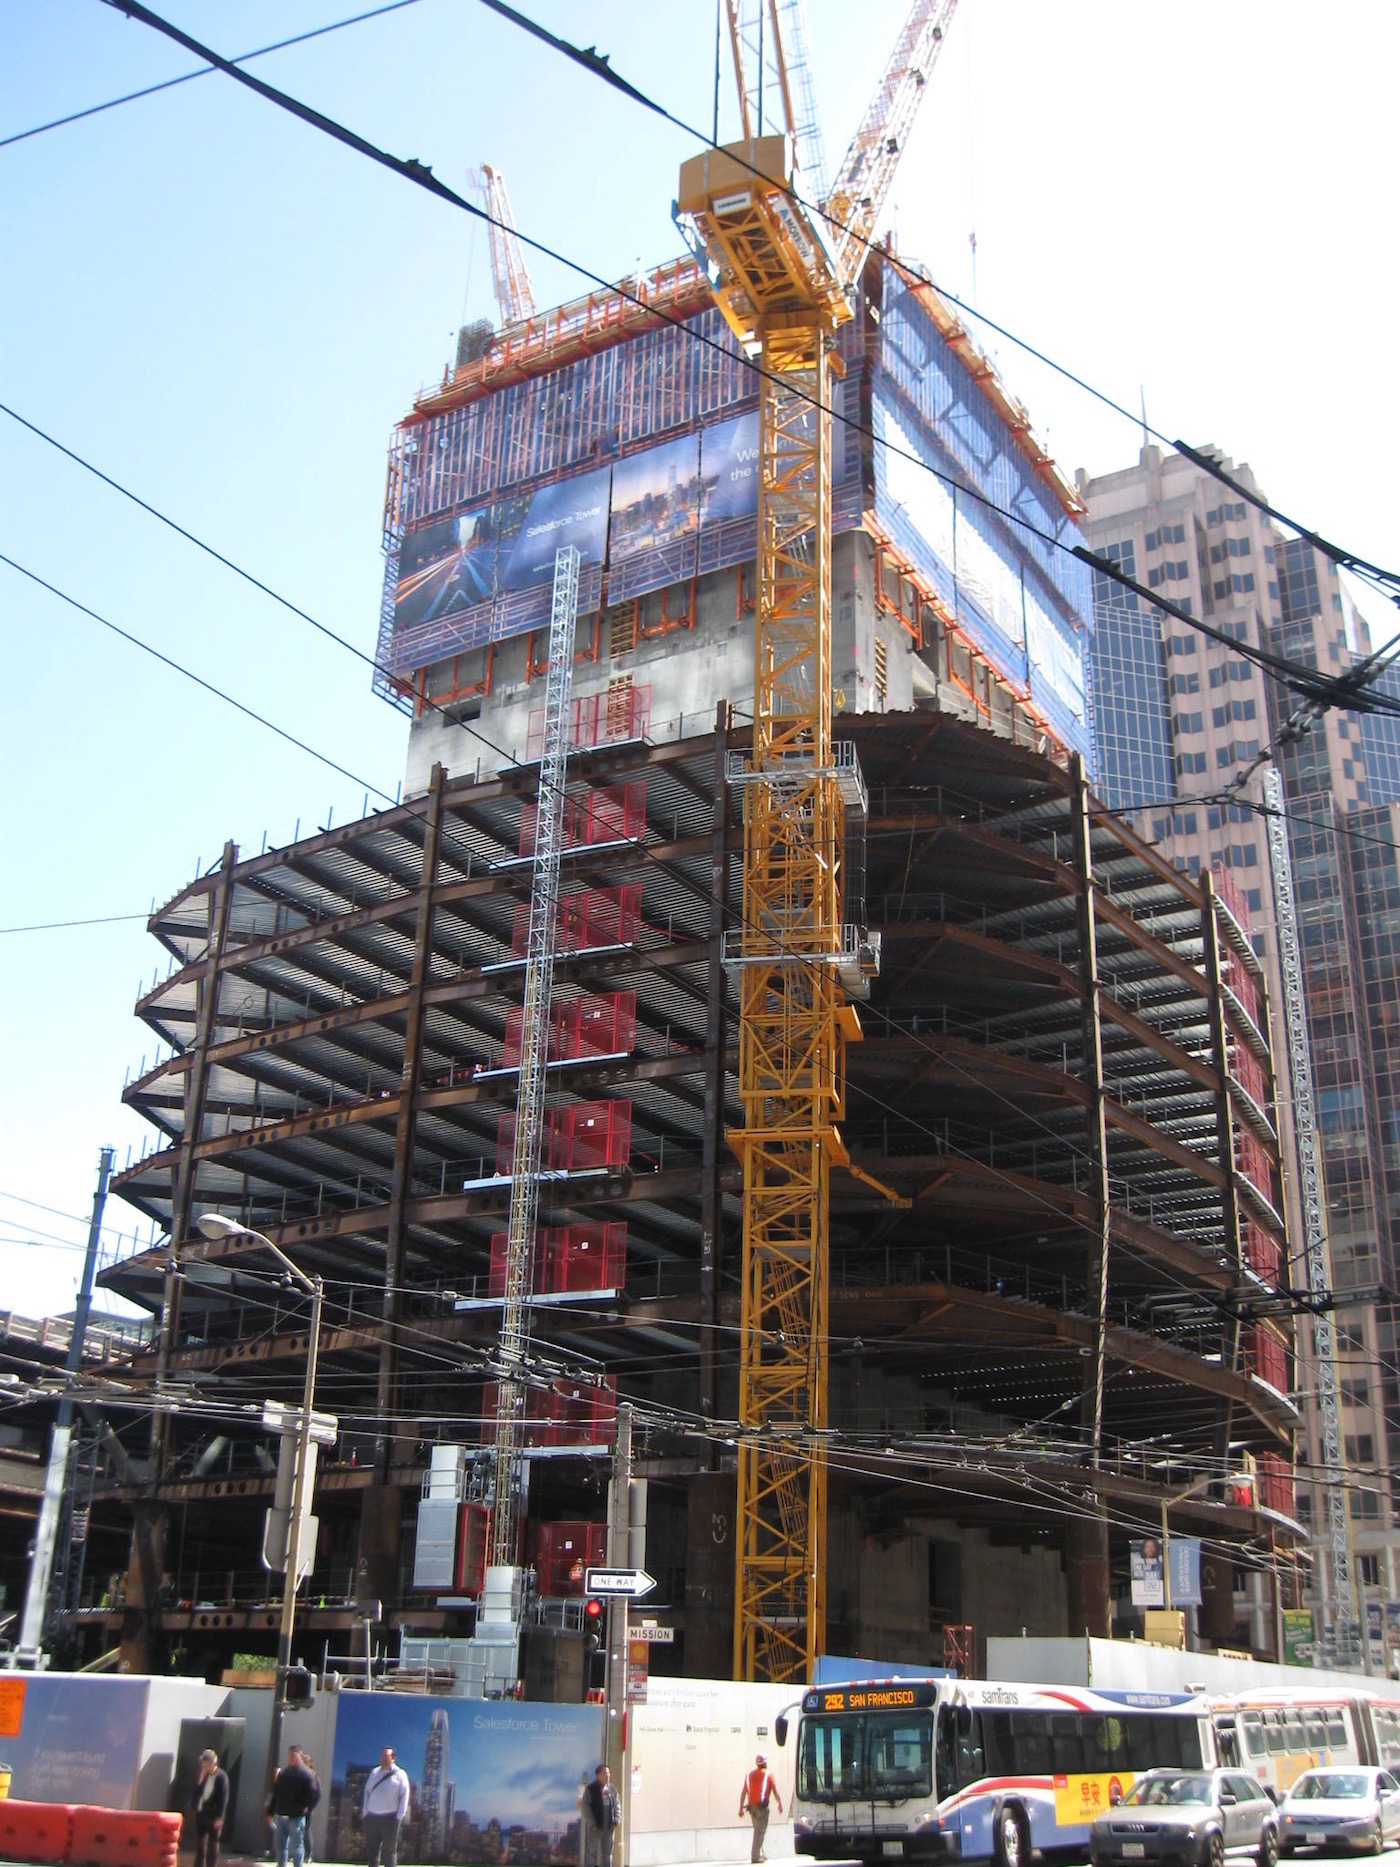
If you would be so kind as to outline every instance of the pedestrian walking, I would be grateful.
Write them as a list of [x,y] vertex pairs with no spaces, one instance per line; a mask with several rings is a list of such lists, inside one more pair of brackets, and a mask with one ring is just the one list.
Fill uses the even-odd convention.
[[[299,1751],[304,1766],[312,1776],[315,1786],[315,1798],[313,1809],[318,1806],[321,1799],[322,1791],[313,1756],[304,1748]],[[304,1867],[312,1867],[313,1857],[313,1814],[309,1813],[306,1819],[304,1831]]]
[[288,1867],[289,1856],[293,1867],[304,1867],[305,1834],[309,1816],[319,1797],[319,1784],[313,1774],[304,1767],[298,1746],[292,1744],[288,1749],[286,1764],[277,1772],[269,1801],[269,1810],[274,1822],[277,1867]]
[[409,1779],[403,1769],[396,1764],[394,1748],[386,1746],[381,1750],[380,1763],[368,1776],[362,1800],[362,1820],[369,1867],[393,1867],[397,1867],[397,1853],[401,1828],[409,1813],[410,1793]]
[[612,1784],[608,1765],[600,1763],[586,1791],[592,1851],[584,1867],[611,1867],[615,1837],[621,1821],[621,1810],[618,1792]]
[[779,1813],[783,1812],[783,1804],[775,1782],[769,1770],[766,1756],[761,1752],[755,1758],[755,1767],[747,1773],[741,1793],[739,1815],[749,1814],[753,1829],[751,1864],[767,1860],[763,1848],[769,1821],[770,1801],[776,1801]]
[[227,1773],[220,1767],[217,1752],[207,1748],[200,1755],[196,1780],[187,1808],[195,1836],[195,1867],[216,1867],[221,1836],[228,1810],[229,1780]]

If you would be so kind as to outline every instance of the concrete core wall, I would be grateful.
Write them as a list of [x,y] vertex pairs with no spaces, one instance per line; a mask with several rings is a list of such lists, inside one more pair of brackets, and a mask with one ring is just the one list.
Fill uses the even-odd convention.
[[[740,571],[730,568],[695,579],[694,626],[645,635],[682,610],[685,584],[640,598],[636,646],[613,655],[610,619],[579,616],[573,692],[577,698],[605,691],[613,679],[630,675],[635,687],[650,687],[650,738],[657,743],[710,729],[718,699],[729,699],[742,726],[751,717],[754,691],[753,566]],[[898,619],[878,607],[874,545],[867,533],[845,533],[834,541],[832,563],[832,677],[838,712],[905,711],[935,695],[936,683]],[[490,662],[491,693],[445,703],[453,719],[428,709],[411,725],[405,794],[425,792],[433,764],[441,761],[449,775],[487,774],[526,757],[531,714],[544,706],[544,671],[529,676],[530,637],[522,636],[497,644]],[[486,679],[488,651],[478,648],[459,657],[455,679],[460,688]],[[429,694],[447,692],[454,664],[446,661],[429,671]],[[535,638],[535,654],[542,659],[547,645],[547,626]],[[883,677],[877,667],[876,640],[885,645]],[[597,640],[597,660],[583,658]]]

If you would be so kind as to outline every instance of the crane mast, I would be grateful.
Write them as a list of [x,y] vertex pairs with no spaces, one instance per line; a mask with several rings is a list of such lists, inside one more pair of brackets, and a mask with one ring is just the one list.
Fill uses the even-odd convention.
[[[829,1176],[832,1165],[850,1165],[838,1129],[845,1084],[845,1044],[861,1035],[852,997],[867,996],[879,949],[844,917],[842,864],[847,813],[864,814],[864,789],[850,748],[832,744],[830,402],[835,332],[853,315],[850,286],[894,171],[894,158],[848,154],[842,173],[870,174],[860,230],[833,249],[820,210],[809,210],[795,191],[791,135],[746,135],[743,142],[697,156],[682,167],[676,210],[732,331],[759,360],[760,415],[753,742],[750,760],[730,769],[744,796],[743,917],[724,954],[739,975],[742,1126],[728,1137],[743,1163],[743,1217],[734,1669],[737,1678],[805,1682],[825,1644],[827,1469]],[[917,0],[861,132],[886,117],[901,146],[923,88],[907,61],[931,56],[930,19],[949,17],[953,0]],[[778,23],[785,9],[772,0],[765,11],[789,127],[800,113]],[[754,128],[738,2],[730,7],[731,36],[746,132]]]
[[1285,817],[1283,785],[1276,767],[1268,766],[1262,781],[1276,919],[1299,1170],[1307,1288],[1317,1304],[1311,1323],[1321,1425],[1327,1534],[1332,1584],[1332,1616],[1337,1662],[1345,1664],[1354,1657],[1358,1637],[1369,1639],[1365,1629],[1356,1629],[1353,1607],[1352,1556],[1346,1494],[1346,1477],[1338,1391],[1335,1333],[1330,1314],[1321,1307],[1333,1291],[1330,1253],[1324,1217],[1322,1171],[1319,1157],[1311,1057],[1307,1027],[1300,940]]
[[477,194],[490,217],[488,231],[495,295],[503,326],[525,321],[535,315],[535,300],[504,177],[489,164],[468,171],[468,183]]
[[799,193],[808,201],[823,201],[827,190],[824,148],[811,77],[805,0],[726,0],[729,35],[739,99],[742,137],[785,128],[794,135],[796,163],[800,171]]
[[679,203],[718,270],[717,302],[744,343],[759,345],[761,376],[753,743],[748,765],[734,772],[744,794],[743,924],[726,949],[739,974],[741,1128],[729,1135],[744,1169],[734,1668],[737,1677],[788,1681],[808,1679],[825,1631],[828,1180],[841,1146],[836,1126],[843,1073],[837,963],[841,955],[843,811],[831,751],[829,394],[833,331],[852,313],[820,234],[792,198],[787,137],[774,135],[699,157],[682,169]]

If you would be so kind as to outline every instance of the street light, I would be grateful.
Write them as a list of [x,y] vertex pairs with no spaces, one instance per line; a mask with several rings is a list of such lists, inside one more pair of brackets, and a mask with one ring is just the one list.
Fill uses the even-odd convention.
[[296,1438],[284,1581],[267,1778],[269,1789],[280,1763],[301,1556],[302,1525],[309,1501],[306,1494],[323,1294],[322,1277],[308,1277],[278,1245],[264,1235],[224,1215],[211,1212],[200,1216],[196,1223],[200,1233],[209,1240],[244,1239],[258,1243],[271,1253],[298,1284],[311,1293],[312,1304],[302,1405]]

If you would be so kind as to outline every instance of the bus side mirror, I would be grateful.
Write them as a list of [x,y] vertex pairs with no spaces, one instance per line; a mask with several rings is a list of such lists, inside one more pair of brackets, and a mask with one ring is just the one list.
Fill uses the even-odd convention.
[[774,1733],[776,1742],[779,1747],[785,1746],[788,1729],[788,1721],[785,1713],[779,1713],[776,1717],[774,1723]]

